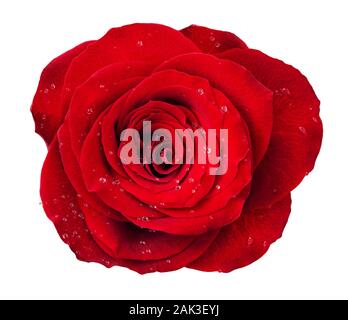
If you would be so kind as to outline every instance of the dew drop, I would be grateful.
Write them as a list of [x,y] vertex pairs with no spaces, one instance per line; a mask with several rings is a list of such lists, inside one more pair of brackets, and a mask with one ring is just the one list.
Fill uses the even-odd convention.
[[114,155],[114,153],[111,149],[108,153],[110,155]]
[[120,180],[116,178],[115,177],[112,181],[112,185],[119,185],[120,184]]
[[124,192],[124,189],[122,188],[119,189],[120,192]]
[[47,89],[48,88],[44,89],[43,93],[44,91],[44,94],[46,94],[50,91]]
[[193,194],[196,193],[196,189],[192,189],[192,192]]
[[211,215],[209,215],[209,219],[212,220],[214,220],[214,217]]
[[195,182],[194,181],[194,178],[190,177],[189,179],[188,177],[188,182],[191,183]]
[[67,233],[63,233],[62,235],[62,239],[65,240],[66,240],[70,237],[69,236]]
[[69,220],[65,217],[63,217],[62,220],[63,222],[67,222]]
[[266,247],[268,245],[267,241],[263,241],[263,247]]
[[277,193],[278,191],[278,189],[277,188],[273,188],[272,191],[273,193]]
[[222,189],[220,188],[222,187],[218,184],[214,187],[218,190]]
[[138,40],[136,44],[137,46],[138,47],[142,47],[144,45],[142,40]]
[[254,239],[250,236],[249,235],[247,242],[248,246],[250,246],[254,241]]
[[139,241],[139,244],[142,245],[146,245],[146,241]]
[[218,48],[222,45],[221,44],[220,42],[216,42],[215,45],[216,48]]
[[56,87],[57,86],[53,83],[51,83],[50,87],[53,91]]
[[175,185],[175,190],[181,190],[182,186],[181,188],[181,185],[177,185],[176,187]]
[[204,89],[203,88],[199,88],[198,87],[197,92],[199,95],[203,95],[204,93]]
[[212,34],[209,38],[210,41],[214,42],[216,39]]
[[147,249],[144,251],[148,254],[151,254],[152,253],[151,249]]
[[166,262],[167,264],[171,264],[171,259],[167,259]]
[[94,112],[94,108],[93,107],[89,107],[88,109],[87,107],[86,113],[88,116],[92,115]]
[[306,134],[307,132],[305,128],[301,126],[298,127],[299,131],[303,134]]
[[313,122],[318,123],[319,122],[318,118],[314,117],[312,117]]
[[278,95],[290,95],[290,90],[287,88],[281,88],[277,90],[275,90],[275,94]]
[[228,106],[226,105],[222,105],[221,107],[220,105],[220,110],[224,113],[228,111]]
[[105,85],[104,84],[100,84],[99,87],[100,89],[104,89],[105,87]]
[[98,183],[105,184],[107,181],[108,180],[104,177],[100,177],[98,181],[100,182]]

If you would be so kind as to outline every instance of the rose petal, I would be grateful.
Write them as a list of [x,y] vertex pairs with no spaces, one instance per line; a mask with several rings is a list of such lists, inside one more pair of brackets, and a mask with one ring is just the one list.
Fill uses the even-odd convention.
[[267,153],[257,169],[254,175],[250,201],[254,202],[256,206],[267,205],[282,198],[299,184],[305,176],[312,170],[321,145],[322,137],[322,125],[319,115],[319,101],[307,79],[295,68],[279,60],[270,57],[257,50],[249,50],[235,49],[223,54],[222,56],[241,64],[251,71],[256,78],[267,87],[274,92],[274,119],[271,139]]
[[61,103],[62,90],[65,76],[68,69],[73,59],[83,52],[93,41],[89,41],[81,44],[59,56],[49,63],[42,72],[36,93],[34,97],[31,109],[35,123],[35,130],[45,141],[48,146],[50,144],[63,120],[66,112]]
[[166,26],[155,24],[138,23],[111,29],[101,39],[97,40],[94,44],[89,46],[87,50],[76,59],[74,61],[69,69],[64,86],[69,89],[64,97],[63,101],[64,105],[68,105],[72,94],[76,87],[86,81],[93,73],[110,64],[117,63],[146,62],[149,68],[153,68],[162,62],[169,58],[183,53],[200,51],[189,39],[188,39],[179,32]]
[[93,236],[99,243],[103,243],[103,246],[107,248],[110,255],[116,258],[146,261],[147,260],[155,260],[166,259],[183,251],[194,241],[196,237],[190,236],[180,236],[172,235],[160,232],[151,232],[147,229],[141,229],[129,223],[117,222],[106,217],[90,207],[81,207],[86,218],[86,222]]
[[43,166],[41,178],[41,186],[40,190],[43,207],[48,217],[54,224],[62,240],[69,245],[71,249],[79,259],[90,262],[97,262],[109,267],[117,262],[102,250],[97,245],[90,234],[84,220],[84,216],[79,207],[75,190],[72,187],[66,175],[62,165],[59,152],[57,138],[50,145],[46,159]]
[[239,38],[234,34],[229,32],[217,30],[212,29],[196,25],[192,25],[180,31],[188,38],[193,42],[205,53],[216,54],[232,48],[247,48],[246,44]]
[[291,199],[289,193],[285,198],[275,203],[268,208],[259,209],[254,207],[247,206],[238,220],[228,226],[221,229],[219,234],[212,244],[204,254],[188,267],[203,271],[212,271],[229,272],[233,270],[247,265],[259,259],[268,249],[271,244],[281,237],[284,228],[288,219],[290,213]]
[[173,69],[203,78],[208,80],[211,86],[219,90],[233,103],[248,125],[253,148],[254,164],[255,168],[262,158],[268,146],[269,141],[272,128],[273,113],[272,100],[272,92],[255,79],[254,76],[243,67],[235,63],[221,59],[205,54],[194,53],[192,54],[187,54],[176,57],[167,61],[155,70],[162,70]]

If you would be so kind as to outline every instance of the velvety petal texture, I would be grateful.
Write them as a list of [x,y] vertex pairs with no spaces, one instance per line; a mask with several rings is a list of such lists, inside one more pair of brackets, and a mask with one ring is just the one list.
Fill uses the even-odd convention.
[[[313,168],[321,146],[322,124],[319,115],[319,101],[307,79],[295,68],[249,47],[233,33],[192,25],[179,31],[159,24],[134,24],[112,29],[99,40],[86,42],[57,57],[43,70],[31,108],[37,132],[48,145],[48,153],[42,169],[40,191],[44,210],[55,226],[59,235],[81,261],[100,263],[107,267],[117,266],[126,267],[139,273],[166,272],[186,267],[204,271],[228,272],[247,265],[260,258],[282,234],[291,210],[291,192]],[[166,134],[182,143],[182,149],[174,149]],[[154,162],[155,156],[163,161]]]

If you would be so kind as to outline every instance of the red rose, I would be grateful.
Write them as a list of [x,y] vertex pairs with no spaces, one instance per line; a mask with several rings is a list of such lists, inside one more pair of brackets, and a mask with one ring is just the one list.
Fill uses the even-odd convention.
[[[248,47],[234,34],[193,25],[180,31],[156,24],[135,24],[112,29],[101,39],[84,43],[56,58],[44,69],[32,106],[37,131],[48,145],[48,154],[42,170],[41,183],[41,195],[45,212],[53,222],[59,234],[80,260],[97,262],[109,267],[116,265],[126,267],[141,273],[170,271],[185,267],[206,271],[228,272],[251,263],[263,255],[272,243],[281,236],[290,212],[290,193],[312,169],[321,145],[322,125],[319,116],[319,101],[305,77],[295,68]],[[120,155],[125,144],[120,138],[122,130],[131,128],[140,133],[144,121],[151,121],[152,128],[165,128],[170,132],[179,129],[228,129],[228,171],[220,175],[209,174],[213,164],[203,165],[195,162],[190,164],[123,163]],[[152,142],[150,147],[154,149],[159,142]],[[200,151],[195,146],[194,157]]]

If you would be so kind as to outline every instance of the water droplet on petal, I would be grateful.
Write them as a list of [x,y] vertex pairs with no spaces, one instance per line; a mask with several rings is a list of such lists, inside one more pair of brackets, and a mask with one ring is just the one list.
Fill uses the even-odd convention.
[[307,132],[305,128],[301,126],[298,127],[298,128],[301,133],[306,134]]
[[214,220],[214,217],[211,215],[209,215],[209,219],[212,220]]
[[196,193],[196,189],[192,189],[192,192],[193,194]]
[[56,87],[57,86],[53,83],[51,83],[50,87],[53,91]]
[[124,192],[124,189],[122,188],[119,189],[120,192]]
[[314,117],[312,117],[313,122],[318,123],[319,122],[318,118]]
[[139,241],[139,244],[142,245],[146,245],[146,241]]
[[142,40],[138,40],[136,44],[137,46],[138,47],[142,47],[144,45]]
[[98,183],[105,184],[107,181],[108,180],[104,177],[100,177],[98,181],[100,182]]
[[278,95],[290,95],[290,90],[287,88],[281,88],[276,90],[275,89],[275,94]]
[[228,111],[228,106],[226,105],[222,105],[221,107],[220,105],[220,110],[225,113],[226,112]]
[[66,240],[70,237],[69,236],[67,233],[63,233],[62,235],[62,239],[65,240]]
[[175,190],[181,190],[182,186],[181,188],[181,185],[177,185],[176,187],[175,185]]
[[278,189],[277,188],[273,188],[272,191],[273,193],[277,193],[278,191]]
[[216,48],[218,48],[222,45],[221,44],[220,42],[216,42],[215,45]]
[[209,38],[210,41],[214,42],[216,39],[212,34]]
[[148,254],[151,254],[152,253],[151,249],[147,249],[144,251]]
[[250,246],[254,241],[254,239],[250,236],[249,235],[247,242],[248,246]]
[[214,187],[218,190],[222,189],[220,188],[222,187],[218,184]]
[[112,185],[119,185],[120,184],[120,180],[116,178],[115,177],[112,181]]
[[197,91],[198,95],[203,95],[204,93],[204,89],[202,88],[198,88]]
[[188,182],[191,183],[195,182],[194,181],[194,178],[190,177],[189,179],[188,177]]
[[62,220],[63,222],[67,222],[69,220],[65,217],[63,217]]
[[89,107],[88,109],[87,107],[86,114],[88,115],[92,115],[94,112],[94,108],[93,107]]
[[168,258],[166,261],[167,264],[171,264],[171,259]]
[[47,89],[48,88],[44,89],[43,93],[44,91],[44,94],[46,94],[50,91]]

